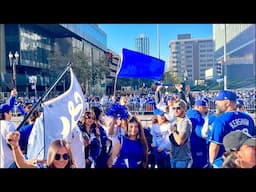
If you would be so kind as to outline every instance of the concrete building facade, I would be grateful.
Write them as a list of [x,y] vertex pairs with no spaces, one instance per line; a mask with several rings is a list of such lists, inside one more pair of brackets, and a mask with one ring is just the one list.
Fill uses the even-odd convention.
[[176,40],[171,41],[169,45],[170,50],[170,54],[169,63],[170,69],[181,81],[185,80],[192,81],[205,80],[205,71],[213,67],[214,61],[214,44],[212,38],[201,38],[193,39],[190,34],[179,34]]

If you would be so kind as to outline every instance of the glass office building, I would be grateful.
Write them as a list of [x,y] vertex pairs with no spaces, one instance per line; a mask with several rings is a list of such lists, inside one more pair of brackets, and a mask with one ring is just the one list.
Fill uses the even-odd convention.
[[56,47],[60,48],[63,55],[67,55],[73,53],[77,50],[82,50],[89,59],[89,63],[93,66],[94,62],[98,61],[104,56],[108,55],[109,50],[107,48],[107,36],[105,32],[101,30],[97,24],[0,24],[0,66],[1,78],[0,80],[1,88],[0,92],[8,92],[11,87],[12,69],[9,61],[8,54],[18,52],[19,54],[19,58],[16,67],[16,80],[19,93],[23,93],[24,96],[33,91],[29,83],[29,77],[33,75],[37,75],[37,85],[38,93],[43,92],[49,87],[56,77],[50,76],[49,71],[51,65],[48,60],[49,54],[55,51]]
[[141,34],[137,36],[135,44],[136,50],[137,51],[141,53],[143,53],[147,55],[150,55],[150,51],[149,36],[148,38],[145,34]]
[[[222,65],[223,76],[224,74],[225,64],[227,68],[227,88],[236,88],[251,87],[255,86],[256,56],[256,24],[213,24],[213,36],[215,43],[215,58],[216,62]],[[226,64],[224,61],[224,56],[226,56]],[[226,54],[224,54],[224,48],[226,48]],[[226,39],[226,44],[224,43]]]

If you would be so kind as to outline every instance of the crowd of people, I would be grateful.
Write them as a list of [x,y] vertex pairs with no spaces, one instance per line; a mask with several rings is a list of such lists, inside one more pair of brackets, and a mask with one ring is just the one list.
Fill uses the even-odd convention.
[[[0,168],[118,168],[243,168],[256,168],[256,124],[251,116],[246,111],[242,93],[229,90],[219,90],[215,95],[201,94],[193,95],[187,85],[184,90],[180,84],[175,85],[177,92],[169,95],[162,94],[161,90],[163,86],[159,85],[156,90],[153,98],[149,96],[139,100],[143,103],[150,102],[153,106],[153,116],[150,127],[144,127],[139,117],[129,111],[129,104],[134,100],[134,96],[121,95],[110,99],[91,97],[94,104],[87,106],[72,132],[72,141],[61,138],[54,138],[49,146],[46,158],[33,154],[33,142],[41,142],[36,129],[43,129],[43,111],[36,108],[23,126],[17,130],[15,125],[12,121],[12,113],[14,106],[18,104],[20,114],[26,117],[35,103],[30,100],[23,103],[17,100],[18,93],[16,89],[12,90],[9,99],[0,105],[0,127],[1,131],[0,150]],[[210,110],[210,102],[215,104],[215,111]]]

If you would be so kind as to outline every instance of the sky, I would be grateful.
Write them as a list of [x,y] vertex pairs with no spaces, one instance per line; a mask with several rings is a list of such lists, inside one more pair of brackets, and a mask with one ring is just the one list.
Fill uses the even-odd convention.
[[[177,34],[191,33],[191,38],[207,38],[212,37],[212,24],[158,24],[158,34],[157,31],[157,24],[99,24],[99,26],[107,35],[107,47],[117,53],[121,55],[122,51],[122,48],[124,48],[136,51],[135,46],[135,40],[138,34],[144,34],[149,37],[150,47],[150,55],[154,57],[159,57],[158,47],[160,47],[160,59],[164,60],[167,64],[170,53],[169,43],[173,40],[177,40]],[[158,43],[158,36],[160,40],[160,43]]]

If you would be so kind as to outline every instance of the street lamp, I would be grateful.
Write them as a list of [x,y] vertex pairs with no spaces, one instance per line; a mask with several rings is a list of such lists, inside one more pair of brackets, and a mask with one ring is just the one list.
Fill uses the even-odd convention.
[[16,86],[16,66],[18,62],[19,56],[18,52],[16,51],[14,55],[13,55],[11,51],[10,51],[8,56],[9,58],[10,65],[12,68],[12,75],[13,73],[12,78],[14,86],[15,88]]

